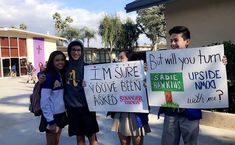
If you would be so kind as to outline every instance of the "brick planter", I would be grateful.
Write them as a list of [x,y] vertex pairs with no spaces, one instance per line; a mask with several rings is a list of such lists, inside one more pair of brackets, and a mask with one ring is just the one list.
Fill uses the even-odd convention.
[[203,125],[215,127],[220,128],[227,129],[235,131],[235,114],[227,113],[215,112],[207,111],[203,111],[203,115],[202,118],[203,118],[200,122],[201,125]]

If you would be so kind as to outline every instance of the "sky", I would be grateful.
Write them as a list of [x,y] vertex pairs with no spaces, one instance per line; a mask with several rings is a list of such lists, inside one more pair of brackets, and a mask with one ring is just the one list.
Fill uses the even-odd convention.
[[[137,15],[136,12],[126,13],[125,9],[125,5],[135,0],[1,0],[0,5],[0,27],[9,27],[14,26],[18,27],[21,23],[25,23],[27,26],[27,30],[30,31],[36,32],[53,35],[55,34],[54,21],[52,15],[56,12],[60,13],[64,20],[69,15],[74,21],[70,25],[77,28],[81,28],[86,26],[95,30],[98,31],[99,23],[104,16],[105,15],[118,15],[124,22],[128,16],[135,21]],[[90,47],[102,47],[102,41],[100,36],[96,35],[96,39],[92,39],[90,43]],[[150,43],[148,39],[142,34],[138,40],[139,44]]]

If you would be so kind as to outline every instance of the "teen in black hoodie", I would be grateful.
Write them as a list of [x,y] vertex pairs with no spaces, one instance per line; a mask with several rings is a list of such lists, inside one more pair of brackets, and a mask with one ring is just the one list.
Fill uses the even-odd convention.
[[68,46],[67,52],[68,52],[69,59],[65,75],[65,98],[64,98],[67,111],[68,115],[69,126],[68,131],[70,136],[76,135],[77,137],[77,145],[84,144],[85,144],[85,136],[87,136],[91,145],[98,145],[96,134],[99,130],[98,124],[96,118],[96,113],[94,112],[90,112],[88,108],[84,90],[82,84],[84,76],[84,64],[85,66],[84,57],[84,53],[83,49],[84,49],[83,45],[81,41],[72,41]]

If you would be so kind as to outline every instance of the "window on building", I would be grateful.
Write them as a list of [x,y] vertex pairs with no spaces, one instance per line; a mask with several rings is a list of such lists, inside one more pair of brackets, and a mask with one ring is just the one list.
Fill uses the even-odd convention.
[[108,51],[105,51],[106,55],[106,62],[110,62],[110,58],[109,53]]
[[18,57],[19,56],[18,53],[18,49],[17,38],[15,37],[10,37],[10,56],[13,57]]
[[20,58],[20,69],[21,75],[27,75],[27,62],[26,58],[22,58],[21,60]]
[[105,63],[106,61],[106,54],[104,50],[100,50],[100,61],[101,63]]
[[88,63],[92,63],[92,51],[91,50],[87,50],[85,53],[85,62]]
[[8,37],[0,37],[1,43],[2,48],[3,46],[8,47],[9,47],[9,41]]
[[10,57],[9,45],[9,41],[8,37],[0,37],[0,39],[1,43],[0,41],[1,47],[1,56],[4,57]]
[[93,53],[93,63],[100,63],[100,51],[98,50],[94,50]]
[[2,59],[0,57],[0,77],[2,77]]
[[25,47],[27,47],[26,43],[26,39],[24,38],[19,38],[19,52],[21,57],[24,56],[26,57],[27,55],[27,48]]

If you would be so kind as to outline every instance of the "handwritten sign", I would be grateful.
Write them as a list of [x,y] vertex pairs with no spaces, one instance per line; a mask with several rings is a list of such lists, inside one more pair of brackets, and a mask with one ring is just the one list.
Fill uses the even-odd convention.
[[86,84],[85,91],[86,97],[88,104],[89,110],[94,111],[105,111],[128,112],[148,112],[148,105],[146,95],[146,89],[144,86],[144,80],[145,78],[143,61],[131,61],[123,63],[113,63],[105,64],[91,65],[85,66],[84,77]]
[[167,50],[146,52],[147,63],[148,65],[147,77],[149,104],[152,106],[174,107],[187,108],[224,108],[228,107],[228,95],[226,70],[225,66],[222,61],[224,54],[224,49],[223,45],[219,45],[208,47]]

